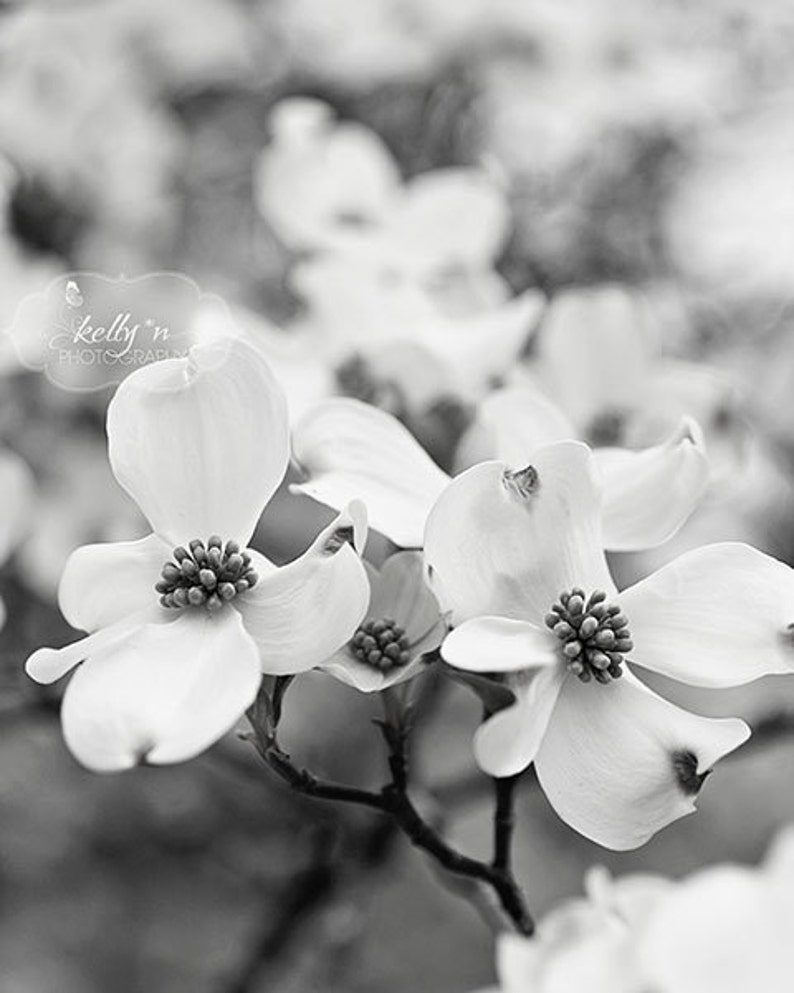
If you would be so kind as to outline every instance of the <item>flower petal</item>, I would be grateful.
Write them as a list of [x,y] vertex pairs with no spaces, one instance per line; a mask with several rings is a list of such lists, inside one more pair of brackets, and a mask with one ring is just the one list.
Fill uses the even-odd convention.
[[262,672],[279,675],[297,673],[320,665],[348,641],[365,615],[370,595],[369,583],[365,569],[355,549],[361,547],[365,536],[364,505],[354,502],[321,533],[310,548],[298,559],[265,577],[250,591],[235,599],[249,633],[259,648]]
[[337,398],[325,402],[304,418],[295,430],[293,441],[295,457],[309,477],[307,481],[292,488],[336,509],[342,509],[351,499],[358,498],[366,503],[371,526],[402,546],[420,547],[428,512],[450,478],[434,463],[403,425],[389,414],[356,400]]
[[526,465],[538,447],[556,441],[576,438],[576,431],[566,415],[554,404],[539,393],[523,387],[508,387],[493,391],[479,403],[474,420],[461,440],[457,455],[457,465],[462,469],[488,459],[496,459],[516,468]]
[[601,448],[594,451],[594,458],[601,475],[603,491],[603,518],[605,547],[615,551],[628,551],[655,547],[672,537],[694,510],[704,493],[709,481],[709,467],[700,430],[695,422],[686,417],[679,427],[663,444],[637,452],[618,448]]
[[504,376],[516,362],[537,328],[540,316],[546,305],[546,298],[540,291],[532,289],[497,306],[461,319],[449,319],[439,320],[425,329],[422,343],[448,366],[458,389],[464,397],[478,397],[491,386],[493,380]]
[[640,404],[651,370],[649,350],[643,334],[645,324],[639,300],[618,284],[562,292],[553,298],[545,314],[538,347],[539,372],[545,388],[586,435],[592,419],[602,413],[619,412]]
[[605,847],[620,851],[636,848],[648,841],[658,830],[695,809],[695,798],[705,775],[717,760],[739,746],[751,733],[742,720],[710,719],[691,714],[661,699],[628,674],[607,684],[584,683],[570,675],[566,680],[535,761],[538,778],[550,802],[560,817],[579,833]]
[[443,609],[452,611],[454,624],[485,613],[529,620],[539,625],[561,592],[575,586],[611,592],[614,588],[602,550],[599,497],[596,488],[589,449],[581,443],[565,441],[536,450],[530,467],[512,473],[500,462],[482,463],[464,472],[447,487],[430,513],[425,534],[425,557],[429,567],[430,583]]
[[473,672],[493,673],[498,672],[518,672],[532,668],[551,666],[559,662],[559,656],[556,649],[559,643],[551,632],[526,621],[484,616],[466,621],[451,632],[444,641],[441,652],[445,661],[458,668]]
[[632,661],[656,672],[696,686],[719,687],[739,685],[771,673],[791,673],[794,669],[794,638],[787,627],[794,622],[794,569],[742,543],[720,543],[691,550],[620,594],[620,604],[627,617],[635,646]]
[[421,672],[427,665],[419,655],[414,658],[406,665],[386,671],[382,671],[359,660],[346,645],[321,664],[321,668],[335,678],[361,692],[369,693],[379,692],[413,678]]
[[260,354],[240,340],[230,339],[192,348],[187,358],[156,362],[133,373],[119,387],[108,409],[109,454],[115,476],[148,517],[156,534],[173,545],[214,534],[246,544],[266,503],[276,490],[286,470],[289,456],[288,422],[285,396]]
[[74,551],[67,561],[59,586],[58,599],[62,614],[72,626],[90,632],[123,620],[133,614],[150,613],[153,619],[162,612],[154,585],[159,580],[161,568],[169,560],[172,550],[153,534],[137,541],[105,543],[82,546]]
[[389,229],[394,252],[403,265],[410,265],[420,272],[458,268],[482,268],[490,266],[507,236],[510,218],[506,198],[502,190],[484,173],[468,168],[436,169],[415,178],[406,186],[404,201]]
[[380,221],[399,188],[399,172],[387,147],[375,132],[355,122],[335,122],[330,107],[317,100],[298,97],[284,100],[275,107],[271,116],[273,142],[263,155],[258,169],[256,182],[258,201],[263,214],[286,243],[294,248],[311,250],[334,245],[360,233],[362,227]]
[[725,993],[744,993],[749,990],[762,990],[766,993],[788,993],[794,962],[788,917],[773,902],[767,883],[760,872],[735,865],[721,865],[704,870],[681,882],[660,906],[639,938],[636,951],[648,977],[661,988],[690,993],[713,989]]
[[425,582],[424,563],[421,553],[413,551],[402,551],[390,556],[375,576],[371,578],[371,597],[366,617],[376,620],[391,617],[402,627],[413,646],[424,639],[441,622],[438,602]]
[[256,647],[244,629],[238,613],[228,609],[215,616],[202,612],[186,613],[169,625],[144,624],[125,639],[91,654],[69,682],[64,698],[62,712],[63,733],[69,748],[81,763],[98,772],[127,768],[144,761],[159,765],[187,760],[208,747],[232,727],[255,698],[261,677]]
[[323,670],[362,692],[378,692],[414,677],[426,666],[422,654],[432,651],[440,645],[446,631],[446,625],[440,614],[437,601],[425,583],[423,559],[419,552],[403,551],[389,557],[379,572],[367,563],[363,563],[369,577],[371,592],[370,601],[364,619],[379,620],[392,617],[408,636],[411,659],[407,665],[383,671],[358,659],[347,644],[322,665]]
[[534,760],[546,732],[565,679],[565,670],[558,666],[552,666],[538,671],[527,685],[520,686],[516,691],[516,704],[498,712],[486,720],[475,733],[474,750],[477,763],[487,774],[497,777],[504,777],[518,774]]
[[[91,655],[100,654],[126,638],[134,630],[138,629],[146,622],[146,618],[131,616],[119,623],[103,628],[77,641],[58,649],[43,647],[34,652],[26,661],[25,668],[27,675],[38,683],[47,684],[54,682]],[[165,620],[172,620],[166,615]]]

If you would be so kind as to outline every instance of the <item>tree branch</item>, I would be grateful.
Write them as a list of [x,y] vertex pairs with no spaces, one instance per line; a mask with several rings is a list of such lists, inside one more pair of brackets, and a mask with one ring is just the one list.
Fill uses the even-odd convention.
[[515,789],[519,779],[519,775],[511,777],[494,779],[496,802],[494,817],[494,852],[492,862],[493,868],[508,872],[511,868],[511,852],[514,823],[514,803]]

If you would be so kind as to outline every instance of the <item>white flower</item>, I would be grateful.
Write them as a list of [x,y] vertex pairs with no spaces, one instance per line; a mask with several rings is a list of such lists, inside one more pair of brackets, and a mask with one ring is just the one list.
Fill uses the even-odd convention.
[[[337,367],[351,357],[361,356],[387,379],[391,375],[397,386],[409,399],[453,394],[469,400],[478,399],[494,379],[504,376],[514,365],[532,335],[546,302],[541,292],[531,289],[513,298],[471,307],[462,315],[445,313],[425,287],[408,279],[379,279],[372,271],[345,255],[321,258],[299,266],[293,274],[296,291],[308,308],[301,327],[311,329],[318,339],[318,346]],[[416,357],[409,375],[402,375],[398,356],[410,350]],[[426,385],[416,387],[416,380]]]
[[358,228],[379,224],[388,211],[399,186],[399,171],[387,147],[374,131],[356,122],[334,122],[331,108],[318,100],[292,97],[274,107],[270,117],[271,143],[263,154],[258,167],[256,191],[260,208],[265,218],[286,244],[295,250],[315,250],[334,246],[340,239],[344,241]]
[[409,679],[422,670],[423,656],[439,647],[447,630],[436,599],[425,583],[423,561],[420,552],[403,551],[390,556],[379,571],[369,566],[371,597],[365,618],[349,643],[320,667],[345,682],[364,692],[380,691]]
[[[294,434],[295,457],[308,478],[294,488],[338,510],[357,495],[367,503],[371,526],[404,547],[421,547],[427,515],[451,479],[439,469],[402,424],[388,414],[353,399],[337,398],[319,404],[299,421]],[[696,425],[686,420],[663,444],[637,452],[606,448],[594,456],[599,474],[605,547],[612,549],[648,548],[669,538],[690,514],[703,492],[708,471]],[[517,469],[526,464],[546,441],[573,438],[573,430],[544,398],[529,398],[522,389],[515,404],[508,392],[498,397],[501,429],[481,447],[487,457],[496,456]],[[495,409],[486,399],[483,409]]]
[[790,827],[779,835],[759,870],[733,865],[720,865],[695,873],[668,893],[635,937],[635,957],[648,980],[647,987],[664,993],[745,993],[750,990],[762,993],[789,993],[794,975],[794,947],[791,940],[791,922],[794,917],[794,830]]
[[459,313],[475,299],[492,305],[506,297],[508,288],[492,268],[510,230],[507,198],[499,185],[480,169],[460,167],[432,170],[403,183],[392,155],[377,134],[358,122],[333,120],[331,108],[317,100],[294,98],[280,102],[272,114],[273,140],[262,156],[257,175],[257,197],[262,214],[285,243],[294,250],[340,252],[360,270],[360,277],[371,280],[407,280],[452,301]]
[[558,405],[575,428],[576,436],[596,447],[621,445],[633,448],[658,443],[687,416],[695,419],[704,431],[707,452],[713,464],[735,466],[745,433],[739,412],[736,386],[727,376],[703,365],[660,356],[649,311],[642,298],[622,285],[614,284],[562,292],[551,301],[536,341],[536,360],[532,365],[530,381]]
[[498,938],[496,963],[499,985],[487,993],[568,993],[585,988],[592,993],[714,993],[788,993],[794,971],[794,953],[790,938],[790,923],[794,907],[794,832],[790,827],[779,835],[763,865],[757,869],[725,864],[703,869],[679,883],[648,875],[629,875],[614,881],[603,869],[592,870],[585,879],[586,898],[567,901],[541,920],[532,939],[506,934]]
[[[636,450],[614,445],[595,448],[593,454],[602,489],[605,547],[613,551],[648,549],[666,542],[689,517],[705,493],[709,480],[709,466],[700,426],[690,417],[684,416],[660,443]],[[474,419],[461,440],[456,459],[459,468],[466,468],[481,461],[494,458],[516,467],[525,464],[533,451],[546,443],[579,438],[580,432],[561,409],[539,391],[528,386],[515,386],[494,390],[479,403]]]
[[298,560],[280,569],[246,546],[264,507],[280,484],[290,458],[285,397],[261,357],[238,340],[193,347],[187,358],[157,362],[130,375],[119,388],[108,410],[109,455],[115,476],[149,520],[154,533],[139,541],[84,546],[71,555],[60,584],[59,603],[66,619],[90,636],[59,650],[42,648],[29,658],[26,671],[39,682],[51,682],[82,661],[65,691],[62,718],[65,740],[79,761],[96,770],[122,769],[144,759],[155,764],[182,761],[200,752],[233,726],[256,696],[262,672],[287,675],[315,667],[348,640],[365,613],[369,592],[366,574],[354,548],[361,548],[366,533],[362,506],[355,504],[333,522]]
[[306,72],[310,78],[329,80],[345,89],[367,87],[386,82],[409,80],[430,76],[441,56],[438,43],[428,32],[422,9],[412,6],[408,9],[403,0],[292,0],[267,9],[268,15],[276,18],[279,41],[285,45],[289,64],[294,70]]
[[642,977],[634,954],[637,930],[675,885],[661,876],[635,874],[614,881],[605,870],[597,868],[590,871],[585,878],[586,897],[567,901],[541,920],[534,936],[529,939],[510,934],[499,936],[496,953],[496,967],[500,985],[488,993],[568,993],[585,988],[591,993],[642,993]]
[[642,581],[618,593],[603,555],[598,496],[589,449],[578,442],[559,442],[536,451],[532,465],[515,473],[499,462],[481,463],[454,479],[436,503],[427,522],[424,549],[432,588],[456,627],[442,645],[442,656],[452,665],[474,672],[511,673],[518,702],[488,719],[475,734],[475,754],[480,767],[495,777],[514,775],[533,762],[540,783],[559,816],[583,835],[611,849],[639,847],[664,825],[692,811],[698,790],[715,761],[740,745],[750,733],[742,720],[710,720],[681,710],[651,692],[626,666],[626,662],[695,686],[722,687],[742,684],[766,674],[794,672],[794,648],[790,626],[794,620],[794,570],[746,545],[709,545],[684,555]]

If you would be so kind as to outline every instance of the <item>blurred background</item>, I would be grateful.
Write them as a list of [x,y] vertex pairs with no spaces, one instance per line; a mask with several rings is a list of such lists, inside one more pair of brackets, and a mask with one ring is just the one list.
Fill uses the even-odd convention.
[[[18,306],[66,273],[92,271],[115,277],[175,270],[221,298],[236,322],[271,355],[296,413],[329,391],[358,396],[397,412],[447,469],[471,413],[472,397],[440,384],[444,369],[417,386],[417,365],[405,360],[414,396],[395,372],[403,362],[350,344],[312,355],[303,343],[346,336],[350,325],[390,310],[375,294],[374,312],[352,293],[323,306],[321,261],[372,218],[360,214],[362,200],[411,189],[413,178],[458,166],[476,170],[498,194],[500,219],[471,221],[486,241],[478,280],[461,284],[454,266],[419,274],[447,328],[471,312],[487,314],[531,289],[544,299],[609,283],[643,296],[659,354],[713,369],[731,398],[708,413],[718,468],[702,508],[672,542],[649,555],[615,556],[616,572],[626,580],[705,540],[747,540],[794,565],[794,8],[784,0],[684,3],[679,0],[457,0],[69,0],[2,4],[0,15],[0,325],[7,331],[0,346],[0,544],[5,625],[0,636],[0,987],[3,993],[334,993],[454,993],[492,979],[491,937],[469,904],[439,880],[431,866],[371,815],[301,799],[270,778],[249,747],[233,736],[190,764],[102,778],[81,770],[64,749],[58,722],[59,687],[37,688],[23,676],[23,661],[34,648],[71,640],[55,604],[58,579],[67,553],[87,541],[136,538],[148,529],[107,468],[104,417],[112,383],[72,390],[56,383],[30,357],[38,342],[19,340]],[[580,891],[583,870],[599,862],[620,873],[644,868],[677,876],[715,860],[758,861],[776,827],[794,817],[794,685],[780,677],[711,698],[669,685],[664,692],[696,710],[747,717],[759,733],[708,780],[696,815],[673,825],[636,853],[606,853],[563,826],[528,775],[519,799],[518,872],[537,913]],[[489,843],[489,783],[474,769],[470,745],[480,706],[463,688],[428,678],[415,750],[418,795],[460,846],[483,856]],[[291,689],[282,739],[298,760],[325,775],[376,787],[383,774],[375,703],[321,673],[310,673]],[[329,515],[307,499],[282,494],[260,523],[257,545],[280,563],[298,554]],[[340,126],[353,138],[336,153],[331,145]]]

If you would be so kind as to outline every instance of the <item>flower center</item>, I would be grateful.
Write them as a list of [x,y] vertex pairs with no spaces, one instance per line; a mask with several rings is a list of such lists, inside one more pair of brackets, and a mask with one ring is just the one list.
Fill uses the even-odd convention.
[[251,556],[234,541],[228,541],[224,547],[221,538],[216,535],[210,537],[206,544],[197,538],[190,542],[188,548],[181,546],[174,549],[173,559],[163,566],[160,579],[155,585],[162,606],[169,608],[204,607],[210,611],[216,611],[226,602],[253,587],[258,580],[257,574],[251,567]]
[[396,383],[378,374],[362,355],[353,355],[336,368],[335,377],[338,388],[343,395],[358,399],[385,410],[397,416],[405,415],[405,402],[402,392]]
[[361,661],[385,672],[398,667],[403,667],[410,661],[409,642],[404,630],[392,619],[385,618],[380,620],[368,620],[357,629],[350,643],[353,654]]
[[600,412],[592,419],[585,432],[587,441],[594,447],[605,447],[619,445],[623,439],[625,434],[627,416],[626,412],[618,409],[608,409]]
[[560,651],[569,671],[585,683],[594,678],[602,684],[621,676],[624,655],[633,649],[627,619],[618,606],[606,604],[606,593],[595,590],[587,600],[582,589],[576,588],[561,594],[544,621],[561,642]]

